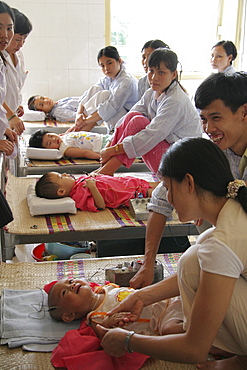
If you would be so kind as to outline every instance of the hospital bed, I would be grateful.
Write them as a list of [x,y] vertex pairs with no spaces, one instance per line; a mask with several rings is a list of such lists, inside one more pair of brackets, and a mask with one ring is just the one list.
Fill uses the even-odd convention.
[[[128,208],[108,209],[98,212],[91,212],[78,210],[76,214],[62,214],[38,216],[31,216],[27,202],[27,188],[30,184],[34,184],[36,179],[32,177],[16,177],[9,173],[6,191],[6,197],[13,213],[14,219],[11,223],[7,225],[7,230],[2,238],[2,259],[4,260],[13,258],[14,248],[15,244],[28,244],[32,243],[76,241],[81,240],[107,240],[128,239],[145,238],[146,221],[136,221],[131,215]],[[204,229],[208,227],[207,225],[199,228],[193,223],[183,223],[179,222],[174,211],[173,219],[167,222],[163,237],[172,236],[197,235]]]
[[[63,133],[67,130],[72,126],[73,122],[61,122],[54,120],[46,118],[43,119],[39,121],[35,120],[36,121],[29,121],[25,120],[23,121],[25,126],[25,134],[30,134],[38,129],[42,128],[43,129],[49,129],[58,134]],[[101,124],[103,125],[97,125],[91,130],[94,132],[105,134],[107,133],[107,127],[105,123]],[[42,112],[32,112],[35,113],[44,113]]]
[[[21,263],[11,264],[2,262],[0,265],[0,293],[5,289],[27,290],[41,288],[50,281],[73,277],[96,282],[100,284],[104,284],[105,278],[105,269],[111,267],[115,267],[117,263],[122,263],[133,260],[134,256],[129,256],[115,258],[91,259],[72,261],[43,262],[35,263]],[[2,345],[0,348],[0,358],[1,370],[9,370],[16,369],[29,370],[33,369],[44,370],[50,370],[54,369],[51,363],[51,353],[37,352],[30,352],[24,351],[21,347],[9,349],[7,345]],[[196,370],[195,366],[186,364],[172,363],[149,358],[142,367],[143,370]],[[166,255],[158,255],[157,259],[163,264],[165,277],[176,271],[177,262],[179,255],[168,254]],[[138,260],[144,256],[135,256]]]
[[[27,158],[26,153],[26,149],[28,145],[30,135],[23,134],[19,139],[18,155],[14,162],[14,170],[12,171],[16,176],[21,177],[32,175],[38,175],[43,174],[47,172],[53,171],[60,172],[67,172],[72,174],[76,174],[81,173],[84,171],[88,173],[93,171],[99,167],[99,161],[90,159],[76,158],[64,158],[53,160],[31,159]],[[127,172],[131,171],[140,172],[148,172],[149,170],[144,162],[140,159],[136,159],[130,169],[129,169],[124,166],[120,166],[117,172]]]

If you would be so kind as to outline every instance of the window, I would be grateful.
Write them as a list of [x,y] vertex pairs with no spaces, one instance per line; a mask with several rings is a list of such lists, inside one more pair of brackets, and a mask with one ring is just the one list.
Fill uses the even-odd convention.
[[144,73],[141,62],[141,50],[145,42],[151,39],[160,39],[169,45],[171,49],[175,51],[182,66],[183,76],[200,76],[207,75],[211,72],[210,63],[210,55],[212,46],[218,41],[217,36],[219,5],[223,3],[219,0],[175,0],[171,1],[157,0],[125,0],[123,3],[118,0],[111,0],[110,4],[111,8],[111,45],[116,46],[122,58],[127,64],[128,70],[138,76],[143,75]]

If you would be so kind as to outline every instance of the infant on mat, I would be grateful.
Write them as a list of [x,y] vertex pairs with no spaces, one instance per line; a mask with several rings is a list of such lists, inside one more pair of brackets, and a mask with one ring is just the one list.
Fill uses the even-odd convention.
[[[110,139],[111,135],[84,131],[72,132],[58,135],[58,134],[47,131],[43,129],[39,129],[32,134],[29,140],[29,148],[45,149],[49,149],[57,150],[59,158],[65,157],[70,158],[83,158],[99,160],[100,158],[100,152],[108,143]],[[28,155],[28,148],[27,150],[27,157]]]
[[39,197],[49,199],[55,199],[67,197],[71,197],[75,202],[78,209],[96,212],[106,208],[116,208],[129,205],[129,200],[135,198],[138,194],[144,197],[150,197],[154,188],[158,185],[158,182],[151,182],[131,176],[121,177],[114,177],[100,174],[88,175],[83,175],[76,179],[71,175],[65,173],[61,174],[56,172],[48,172],[41,177],[37,182],[35,187],[36,195]]

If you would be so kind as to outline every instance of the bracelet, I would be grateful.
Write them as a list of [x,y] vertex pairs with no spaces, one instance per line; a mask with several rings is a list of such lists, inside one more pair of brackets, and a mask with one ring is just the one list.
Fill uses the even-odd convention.
[[119,145],[117,145],[119,144],[115,145],[115,149],[118,154],[119,150]]
[[130,350],[129,346],[131,337],[136,333],[133,331],[129,331],[126,336],[124,342],[124,350],[129,353],[133,353],[135,351]]
[[16,114],[13,114],[9,119],[8,117],[8,121],[9,121],[15,117],[16,117]]

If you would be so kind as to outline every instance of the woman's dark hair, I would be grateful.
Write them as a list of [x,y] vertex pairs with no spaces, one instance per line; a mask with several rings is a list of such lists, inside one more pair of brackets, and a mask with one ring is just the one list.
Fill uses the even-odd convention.
[[201,110],[205,108],[209,105],[214,101],[218,99],[222,101],[226,107],[230,108],[233,113],[237,111],[239,107],[246,103],[247,103],[247,73],[243,72],[237,72],[232,75],[227,75],[223,73],[219,73],[213,74],[206,78],[199,86],[196,91],[195,96],[195,107]]
[[117,49],[113,46],[108,46],[100,50],[97,56],[97,60],[99,64],[99,59],[103,56],[105,56],[109,58],[116,59],[114,60],[119,61],[120,57]]
[[220,46],[222,46],[226,52],[227,56],[232,55],[232,60],[230,62],[231,65],[233,60],[234,61],[236,59],[237,55],[237,51],[236,47],[233,42],[229,41],[221,40],[223,41],[220,41],[213,46],[212,49],[215,47]]
[[[219,147],[208,139],[200,138],[185,138],[174,143],[163,156],[158,171],[161,176],[173,179],[179,183],[182,182],[186,174],[193,176],[195,183],[201,190],[209,191],[218,197],[225,197],[227,194],[227,185],[234,180],[227,157]],[[239,201],[243,208],[247,212],[247,187],[242,187],[238,189],[238,194],[235,199]]]
[[0,14],[3,13],[8,13],[11,18],[13,22],[14,24],[15,22],[15,18],[12,8],[4,2],[2,1],[0,1]]
[[27,17],[27,16],[20,12],[18,9],[12,8],[13,14],[14,12],[15,20],[14,29],[14,33],[21,34],[19,35],[24,35],[29,34],[32,30],[32,25],[30,21]]
[[[0,14],[4,13],[8,13],[11,18],[13,22],[14,23],[15,23],[15,19],[14,14],[11,8],[12,7],[10,7],[4,2],[0,1]],[[3,55],[1,51],[0,53],[0,57],[3,61],[6,66],[6,61],[4,56]]]
[[39,129],[33,133],[30,137],[29,142],[29,146],[32,147],[39,148],[43,148],[42,143],[44,135],[48,133],[49,132],[43,129]]
[[[167,48],[158,48],[151,53],[148,60],[148,64],[149,68],[160,68],[160,63],[164,63],[167,68],[172,72],[174,72],[177,70],[177,66],[179,62],[177,56],[177,54],[171,50]],[[178,78],[178,74],[175,79],[171,82],[177,81],[182,89],[183,91],[187,93],[183,86],[179,83]],[[182,70],[180,73],[180,78],[181,76]]]
[[144,51],[142,50],[149,48],[149,47],[153,49],[162,48],[168,48],[168,49],[170,48],[166,43],[161,40],[157,39],[153,39],[155,40],[150,40],[146,42],[143,46],[141,50],[142,53]]

